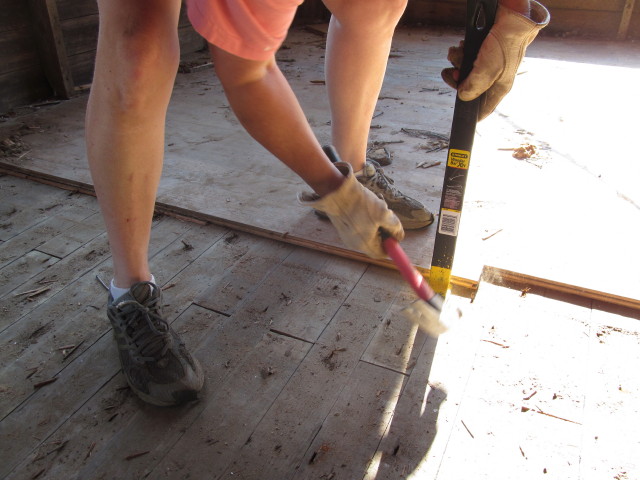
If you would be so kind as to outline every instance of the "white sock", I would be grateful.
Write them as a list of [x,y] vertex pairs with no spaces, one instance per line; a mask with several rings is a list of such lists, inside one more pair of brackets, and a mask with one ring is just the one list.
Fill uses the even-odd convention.
[[[114,300],[116,300],[129,291],[129,287],[125,288],[117,287],[115,284],[113,279],[112,278],[110,285],[110,293]],[[151,275],[151,279],[149,281],[155,285],[155,279],[153,275]]]

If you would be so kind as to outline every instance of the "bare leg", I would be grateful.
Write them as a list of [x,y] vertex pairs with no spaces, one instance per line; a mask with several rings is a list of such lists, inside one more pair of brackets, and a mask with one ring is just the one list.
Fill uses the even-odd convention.
[[332,141],[343,161],[349,162],[357,172],[364,165],[371,121],[384,76],[394,30],[406,6],[406,0],[324,0],[325,5],[332,13],[328,36],[325,68],[332,121]]
[[292,90],[273,59],[266,61],[253,61],[240,58],[211,45],[211,49],[217,74],[221,81],[230,104],[241,123],[255,139],[296,173],[318,194],[322,196],[335,190],[343,183],[344,177],[331,163],[322,150]]
[[148,247],[155,198],[161,173],[164,148],[164,128],[166,113],[179,61],[179,46],[177,34],[180,0],[155,1],[152,8],[144,2],[129,0],[99,0],[100,26],[95,72],[86,118],[87,153],[92,177],[107,229],[113,260],[115,285],[126,288],[135,282],[149,280]]
[[389,207],[400,219],[405,229],[416,229],[425,227],[433,222],[434,217],[420,202],[402,193],[376,164],[365,161],[371,121],[381,88],[385,73],[394,31],[406,7],[407,0],[323,0],[332,14],[328,34],[325,70],[332,122],[332,142],[343,160],[351,164],[355,172],[362,171],[358,178],[361,183],[376,194],[382,196]]

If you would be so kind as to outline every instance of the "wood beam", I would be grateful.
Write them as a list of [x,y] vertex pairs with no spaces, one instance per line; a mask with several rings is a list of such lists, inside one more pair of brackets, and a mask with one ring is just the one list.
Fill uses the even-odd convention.
[[635,3],[635,0],[626,0],[623,10],[620,24],[617,35],[617,40],[624,40],[627,38],[629,26]]
[[65,47],[57,8],[55,0],[28,0],[33,21],[34,31],[44,71],[56,97],[69,99],[75,91]]

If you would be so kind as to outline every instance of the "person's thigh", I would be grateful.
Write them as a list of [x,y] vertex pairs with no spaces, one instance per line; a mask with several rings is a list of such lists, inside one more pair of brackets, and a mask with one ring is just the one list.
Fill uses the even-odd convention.
[[343,24],[347,24],[360,29],[372,28],[373,29],[391,25],[395,26],[404,12],[407,4],[407,0],[322,0],[325,5],[335,18]]

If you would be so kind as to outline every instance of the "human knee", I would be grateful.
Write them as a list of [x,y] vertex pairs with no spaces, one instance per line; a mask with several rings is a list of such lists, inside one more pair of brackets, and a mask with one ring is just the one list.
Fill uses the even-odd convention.
[[[335,18],[343,27],[354,29],[381,32],[393,31],[397,25],[406,8],[408,0],[325,0],[325,4]],[[366,21],[362,20],[366,17]]]
[[[168,103],[178,66],[180,58],[178,40],[161,42],[143,35],[133,34],[117,42],[111,46],[111,51],[97,59],[96,75],[101,75],[105,77],[97,80],[107,83],[117,107],[130,112],[147,109],[152,102],[159,103]],[[102,63],[103,68],[98,68],[98,62]]]
[[278,69],[277,65],[274,58],[262,61],[244,59],[229,53],[215,46],[211,46],[212,55],[217,76],[226,90],[240,87],[260,81]]

